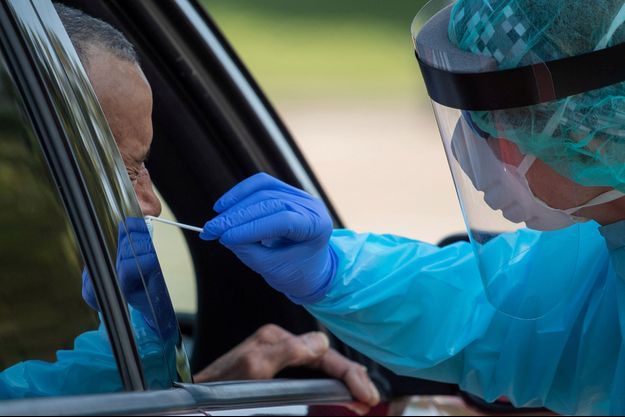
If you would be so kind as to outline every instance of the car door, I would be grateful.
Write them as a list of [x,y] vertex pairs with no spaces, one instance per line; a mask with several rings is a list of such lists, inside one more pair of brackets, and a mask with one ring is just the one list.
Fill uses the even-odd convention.
[[[149,234],[117,147],[84,70],[50,0],[8,0],[0,3],[0,136],[0,168],[2,224],[0,276],[5,283],[1,298],[0,334],[4,367],[0,373],[0,414],[15,415],[64,414],[68,415],[169,413],[239,410],[243,408],[296,406],[288,411],[306,414],[308,405],[345,403],[352,399],[342,383],[327,380],[251,382],[191,385],[191,373],[168,295],[153,300],[153,287],[166,292],[157,256],[148,240]],[[154,260],[147,267],[145,257]]]

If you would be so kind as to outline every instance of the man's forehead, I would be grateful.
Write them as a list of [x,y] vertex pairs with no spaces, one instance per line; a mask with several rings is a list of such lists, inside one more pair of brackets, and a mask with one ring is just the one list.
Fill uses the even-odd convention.
[[88,72],[95,90],[120,150],[126,162],[140,163],[145,161],[150,149],[152,136],[152,122],[151,118],[152,106],[152,93],[149,85],[139,66],[105,51],[92,51]]

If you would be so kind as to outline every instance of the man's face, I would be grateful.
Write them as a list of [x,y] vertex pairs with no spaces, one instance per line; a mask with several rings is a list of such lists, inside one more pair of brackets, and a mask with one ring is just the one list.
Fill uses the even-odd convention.
[[89,52],[89,63],[87,71],[93,86],[118,146],[144,215],[159,216],[162,210],[161,203],[155,193],[149,173],[145,166],[149,153],[153,138],[152,115],[153,98],[149,83],[139,66],[128,61],[119,58],[105,50],[93,48]]

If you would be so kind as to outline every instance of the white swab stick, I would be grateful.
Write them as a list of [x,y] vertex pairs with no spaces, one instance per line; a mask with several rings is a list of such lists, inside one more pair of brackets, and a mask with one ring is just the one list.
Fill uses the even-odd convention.
[[198,233],[202,233],[203,229],[201,228],[188,225],[172,221],[159,218],[152,216],[145,216],[146,219],[158,222],[188,230],[193,231]]

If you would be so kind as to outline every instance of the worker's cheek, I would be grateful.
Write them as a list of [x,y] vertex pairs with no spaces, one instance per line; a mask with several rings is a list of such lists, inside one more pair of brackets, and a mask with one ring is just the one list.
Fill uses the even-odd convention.
[[141,173],[133,183],[136,194],[144,216],[150,216],[159,217],[162,211],[162,205],[154,190],[153,184],[147,169],[143,169]]

